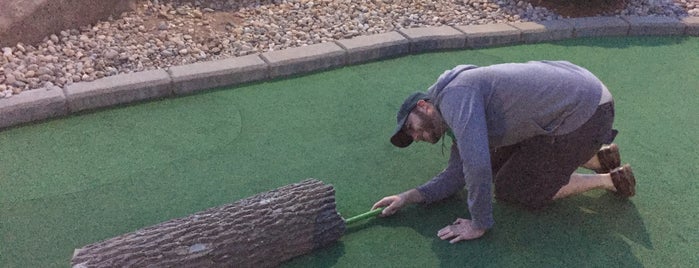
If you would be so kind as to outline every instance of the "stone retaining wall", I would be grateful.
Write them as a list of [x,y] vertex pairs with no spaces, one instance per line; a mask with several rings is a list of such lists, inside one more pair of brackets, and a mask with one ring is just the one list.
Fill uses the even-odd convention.
[[48,119],[88,110],[93,110],[136,102],[184,95],[215,88],[320,71],[348,65],[431,51],[478,48],[550,41],[582,37],[611,36],[629,36],[650,35],[699,36],[699,17],[687,17],[681,20],[664,17],[596,17],[567,19],[537,23],[531,22],[451,27],[447,26],[404,29],[392,32],[336,41],[277,51],[155,70],[112,76],[89,82],[81,82],[69,85],[64,90],[56,86],[31,90],[10,98],[0,100],[0,129],[36,121]]

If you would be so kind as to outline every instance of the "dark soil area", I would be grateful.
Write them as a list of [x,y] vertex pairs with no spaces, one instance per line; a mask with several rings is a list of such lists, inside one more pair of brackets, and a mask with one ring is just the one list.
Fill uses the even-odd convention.
[[534,6],[544,7],[557,13],[564,17],[576,18],[579,17],[589,17],[622,9],[626,6],[626,0],[527,0]]

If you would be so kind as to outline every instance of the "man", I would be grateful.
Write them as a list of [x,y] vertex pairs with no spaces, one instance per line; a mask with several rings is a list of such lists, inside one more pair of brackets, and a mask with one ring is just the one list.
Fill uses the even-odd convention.
[[[612,96],[603,83],[587,70],[566,61],[534,61],[536,62],[501,64],[484,67],[460,65],[442,74],[426,93],[414,93],[405,100],[398,113],[397,126],[390,141],[396,146],[403,148],[416,141],[438,142],[445,134],[452,137],[451,155],[446,169],[421,186],[396,195],[385,197],[374,204],[374,208],[385,207],[381,216],[390,216],[407,204],[434,202],[448,197],[466,187],[468,194],[467,201],[471,219],[458,218],[453,224],[445,227],[438,232],[439,237],[452,243],[478,238],[494,225],[492,206],[493,191],[497,200],[535,209],[543,208],[555,200],[594,189],[606,189],[623,198],[635,195],[635,178],[629,165],[620,166],[618,147],[611,143],[617,132],[613,130],[614,108]],[[594,170],[597,174],[580,174],[574,172],[580,166]]]

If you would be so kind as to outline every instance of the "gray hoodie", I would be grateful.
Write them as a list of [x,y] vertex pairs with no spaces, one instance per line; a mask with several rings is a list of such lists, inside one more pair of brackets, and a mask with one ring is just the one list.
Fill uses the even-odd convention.
[[491,228],[494,223],[492,212],[492,183],[493,177],[490,162],[490,149],[511,145],[538,135],[561,135],[569,133],[581,126],[594,114],[599,103],[604,85],[589,71],[565,61],[537,61],[535,62],[501,64],[482,67],[471,65],[460,65],[442,74],[434,85],[430,87],[427,94],[453,132],[456,142],[452,147],[450,159],[446,169],[429,181],[417,188],[429,203],[443,199],[459,191],[465,186],[468,191],[468,205],[472,220],[478,228]]

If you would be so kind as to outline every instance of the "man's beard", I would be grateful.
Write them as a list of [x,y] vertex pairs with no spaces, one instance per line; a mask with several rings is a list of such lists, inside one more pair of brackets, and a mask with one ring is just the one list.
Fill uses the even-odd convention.
[[422,123],[421,127],[429,133],[429,136],[427,142],[434,144],[438,142],[446,130],[445,124],[439,115],[435,113],[435,116],[431,117],[421,110],[415,109],[414,111],[417,116],[421,119]]

